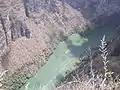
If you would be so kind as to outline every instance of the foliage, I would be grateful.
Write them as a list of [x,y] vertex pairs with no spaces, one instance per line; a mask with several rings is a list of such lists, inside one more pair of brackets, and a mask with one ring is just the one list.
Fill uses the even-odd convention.
[[9,76],[4,78],[3,83],[2,81],[3,87],[4,89],[7,90],[17,90],[23,85],[24,85],[26,81],[29,77],[23,72],[19,71],[16,72]]
[[114,72],[109,71],[108,68],[107,63],[108,65],[109,61],[107,58],[108,54],[107,49],[107,44],[105,40],[105,35],[104,35],[101,41],[101,45],[99,49],[101,51],[101,55],[103,59],[104,69],[104,73],[105,71],[104,75],[106,78],[111,76],[113,73]]
[[87,42],[89,40],[86,38],[82,37],[78,34],[73,34],[70,36],[69,37],[66,41],[68,45],[76,45],[77,47],[77,45],[81,46],[82,44]]
[[[72,77],[72,73],[69,78],[68,76],[68,80],[70,78],[73,78],[69,80],[71,81],[67,81],[67,80],[62,83],[61,85],[54,89],[57,90],[120,90],[120,79],[116,77],[116,79],[113,79],[112,74],[114,73],[108,70],[108,66],[109,60],[107,58],[108,54],[107,49],[107,44],[105,40],[105,34],[101,40],[101,44],[99,48],[99,49],[101,53],[101,57],[104,59],[102,60],[104,67],[103,65],[104,69],[104,73],[103,75],[101,74],[95,74],[95,71],[93,69],[92,64],[93,66],[92,59],[90,64],[91,67],[90,72],[91,76],[85,74],[81,72],[82,73],[76,72],[75,71],[75,75],[74,73]],[[92,57],[90,58],[91,60],[92,58]]]
[[3,83],[2,85],[3,78],[6,73],[8,70],[3,71],[5,72],[0,73],[0,90],[4,90],[2,89]]

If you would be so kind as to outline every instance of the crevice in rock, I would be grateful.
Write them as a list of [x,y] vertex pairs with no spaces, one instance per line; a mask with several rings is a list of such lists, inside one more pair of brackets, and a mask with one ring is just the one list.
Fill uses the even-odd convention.
[[30,17],[29,14],[28,8],[26,2],[27,4],[28,0],[23,0],[23,1],[25,12],[26,17],[30,18],[28,17]]
[[19,20],[14,20],[10,17],[11,26],[10,30],[11,28],[11,38],[14,42],[17,38],[24,37],[25,37],[29,39],[30,37],[30,32],[27,26],[26,25],[26,24]]
[[0,19],[4,32],[4,34],[6,39],[6,43],[8,46],[8,41],[7,32],[4,20],[2,17],[1,13],[0,15]]
[[27,17],[30,17],[30,13],[34,12],[38,13],[43,9],[47,10],[49,12],[54,12],[52,13],[59,11],[57,10],[56,1],[54,0],[23,0],[25,11]]

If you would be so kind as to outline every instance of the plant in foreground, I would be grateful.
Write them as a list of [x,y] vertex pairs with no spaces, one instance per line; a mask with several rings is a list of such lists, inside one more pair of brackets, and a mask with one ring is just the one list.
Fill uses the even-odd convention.
[[107,59],[108,55],[107,48],[107,44],[105,40],[105,34],[101,40],[101,45],[99,47],[100,52],[101,50],[101,55],[103,59],[104,69],[104,74],[105,80],[107,77],[111,77],[111,76],[114,72],[109,71],[108,68],[107,64],[109,63],[109,60]]
[[1,88],[3,87],[1,86],[3,86],[1,82],[2,82],[3,78],[3,76],[4,76],[7,71],[8,73],[8,70],[3,71],[5,72],[0,73],[0,90],[5,90]]
[[[101,57],[104,59],[102,60],[103,64],[104,72],[102,76],[97,74],[96,76],[95,73],[93,71],[92,65],[93,63],[92,62],[94,61],[90,60],[93,61],[89,64],[91,64],[91,72],[90,72],[92,75],[91,79],[89,76],[88,76],[84,74],[83,74],[81,75],[79,72],[74,75],[77,75],[72,77],[76,79],[73,79],[72,81],[65,83],[64,83],[60,86],[55,89],[60,90],[120,90],[119,85],[120,87],[120,83],[119,79],[116,83],[114,80],[111,75],[114,73],[108,70],[108,64],[109,62],[107,56],[108,58],[107,45],[107,44],[105,40],[105,34],[101,40],[101,45],[99,47],[100,53],[101,51]],[[92,60],[92,57],[91,58]],[[82,76],[83,75],[83,78]]]

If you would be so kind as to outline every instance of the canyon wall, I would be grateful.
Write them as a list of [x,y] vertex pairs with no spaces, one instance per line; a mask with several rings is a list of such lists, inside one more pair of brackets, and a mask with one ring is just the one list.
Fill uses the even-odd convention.
[[[1,31],[0,35],[2,42],[1,40],[1,44],[0,51],[2,52],[1,56],[1,70],[3,70],[7,69],[11,72],[13,72],[19,68],[26,64],[32,63],[31,67],[35,67],[37,66],[33,64],[34,62],[43,64],[46,58],[47,57],[51,54],[54,48],[53,47],[60,37],[61,34],[66,35],[64,36],[68,35],[74,31],[72,30],[76,27],[81,28],[85,26],[89,21],[88,21],[82,16],[81,12],[79,12],[66,3],[64,8],[62,2],[58,0],[4,0],[0,0],[0,16],[1,26],[0,31]],[[6,52],[2,51],[9,51],[8,52],[6,56]],[[6,49],[7,46],[7,50]]]
[[[104,23],[104,16],[106,19],[107,17],[111,18],[110,16],[114,14],[119,12],[120,10],[120,4],[119,0],[68,0],[0,0],[0,50],[2,58],[1,63],[1,67],[4,67],[0,70],[5,69],[7,69],[12,72],[17,69],[22,67],[23,65],[34,61],[37,60],[38,62],[43,63],[46,58],[50,55],[53,50],[53,47],[57,41],[60,37],[61,34],[66,35],[68,35],[73,32],[76,27],[79,28],[83,28],[86,24],[90,24],[90,22]],[[117,17],[120,17],[119,13],[118,15]],[[35,66],[32,63],[33,67]],[[6,54],[6,52],[10,52]],[[36,57],[40,57],[38,58],[36,59]],[[116,23],[119,24],[120,22]]]
[[[23,85],[28,77],[36,73],[37,70],[44,64],[47,59],[47,58],[53,51],[55,46],[60,39],[64,37],[61,36],[66,36],[72,33],[77,29],[81,30],[79,31],[85,30],[86,25],[89,24],[94,23],[100,25],[105,25],[116,26],[120,25],[120,20],[118,19],[120,16],[120,1],[118,0],[0,0],[0,72],[7,69],[9,71],[8,75],[12,75],[10,77],[6,77],[4,82],[3,80],[3,82],[5,90],[15,90]],[[114,48],[112,49],[113,51],[111,52],[114,52]],[[18,80],[19,82],[16,81]]]

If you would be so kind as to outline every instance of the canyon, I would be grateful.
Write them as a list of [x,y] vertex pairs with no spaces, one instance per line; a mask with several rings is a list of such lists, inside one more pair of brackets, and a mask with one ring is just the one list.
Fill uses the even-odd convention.
[[30,74],[29,77],[37,72],[39,68],[45,64],[46,60],[52,53],[56,47],[57,43],[61,40],[62,36],[68,36],[77,31],[76,30],[76,29],[80,30],[76,32],[81,32],[85,30],[94,26],[105,26],[109,25],[117,28],[120,24],[120,20],[117,19],[120,17],[120,1],[118,0],[65,0],[4,0],[0,0],[0,62],[1,60],[0,68],[0,72],[5,71],[3,70],[8,70],[8,75],[14,74],[16,72],[20,70],[25,71],[25,73]]

